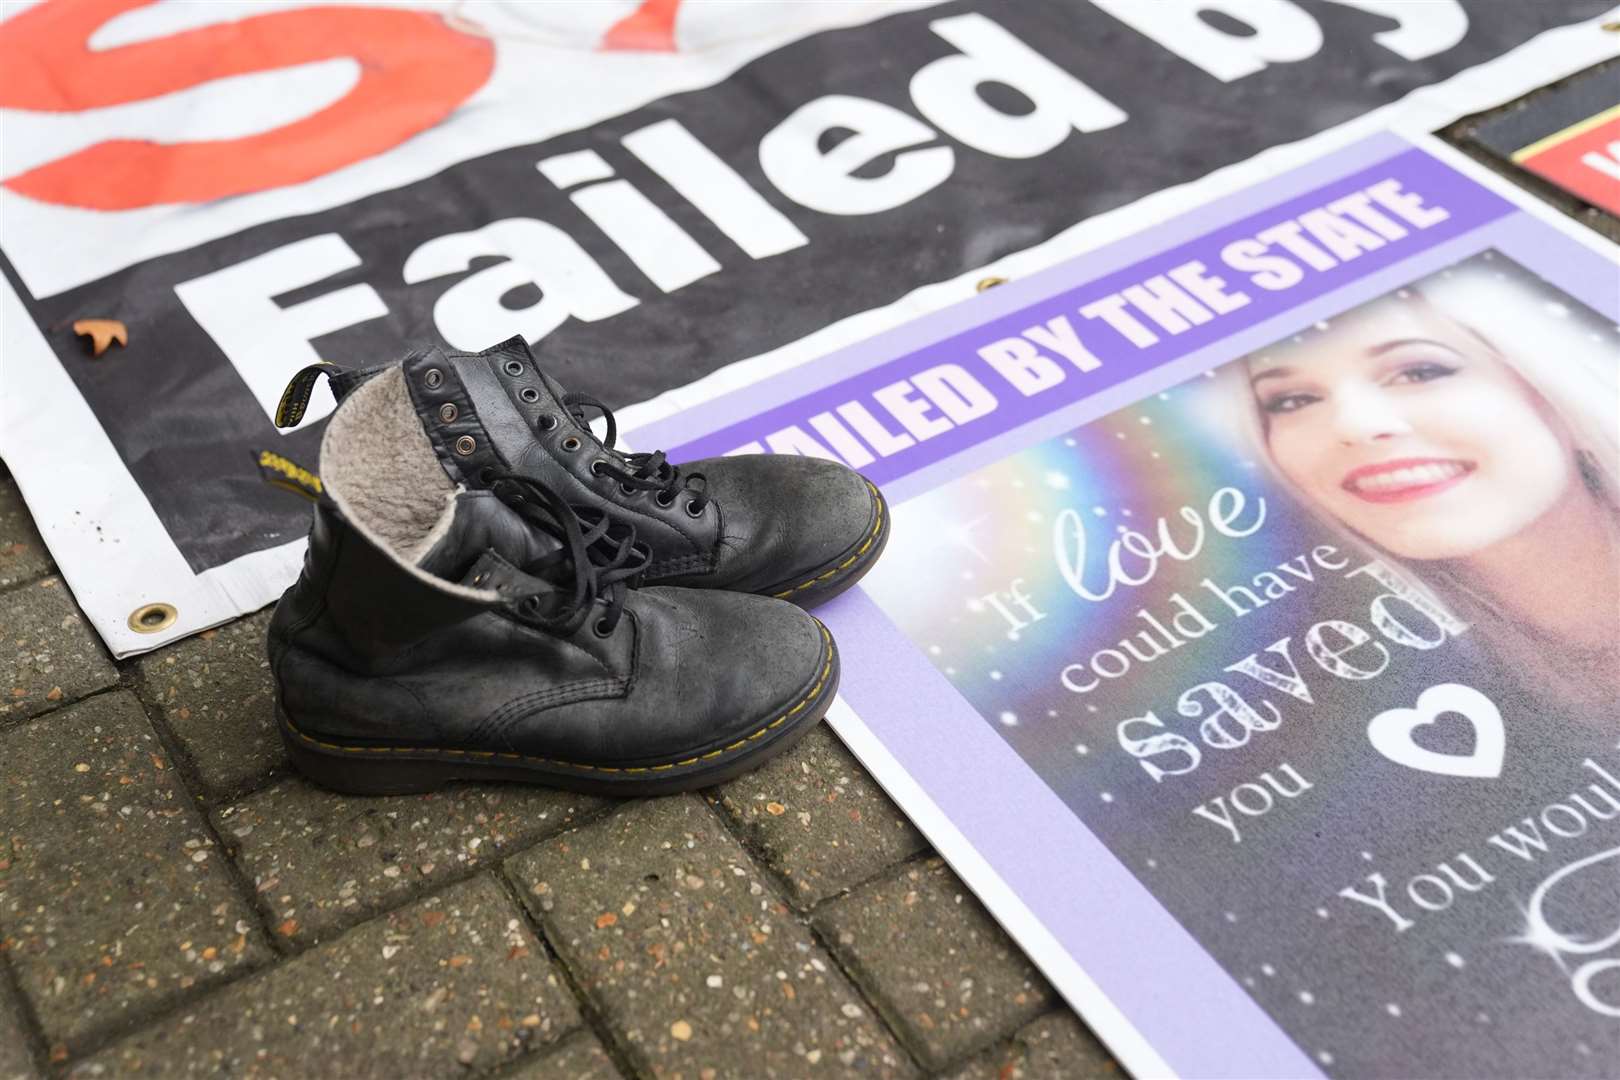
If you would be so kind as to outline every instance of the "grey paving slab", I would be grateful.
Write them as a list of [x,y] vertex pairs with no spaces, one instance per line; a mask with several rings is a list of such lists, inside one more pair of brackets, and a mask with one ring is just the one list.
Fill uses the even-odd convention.
[[75,1078],[143,1076],[188,1077],[228,1075],[245,1078],[359,1077],[400,1078],[458,1077],[489,1070],[577,1027],[578,1011],[551,964],[504,890],[485,874],[393,912],[253,978],[243,980],[78,1064],[70,1072]]
[[512,785],[457,785],[434,794],[396,797],[344,797],[293,776],[214,815],[220,837],[235,848],[237,861],[258,891],[261,904],[273,913],[272,926],[289,940],[305,944],[398,903],[442,880],[462,874],[515,848],[564,829],[605,805],[601,799],[543,788]]
[[1035,1020],[1021,1029],[1007,1042],[984,1052],[950,1075],[948,1080],[1123,1080],[1127,1075],[1073,1012],[1065,1008]]
[[251,908],[236,894],[222,859],[132,693],[116,691],[0,733],[6,781],[0,788],[0,825],[8,844],[0,853],[0,926],[19,982],[52,1045],[73,1049],[108,1028],[268,959],[269,949],[255,931]]
[[0,478],[0,589],[41,576],[50,570],[53,563],[26,507],[14,479],[8,475]]
[[820,725],[795,748],[758,770],[717,789],[719,805],[743,829],[748,841],[782,879],[794,904],[803,909],[869,878],[881,870],[926,848],[925,840],[825,724]]
[[35,715],[118,682],[118,674],[60,578],[50,577],[0,593],[0,721]]
[[215,798],[242,791],[287,762],[274,721],[272,683],[266,654],[265,635],[270,615],[268,610],[192,637],[142,658],[138,663],[144,696],[178,740],[208,795]]
[[500,1073],[500,1080],[622,1080],[622,1076],[593,1033],[581,1031],[567,1037],[556,1049],[535,1053],[515,1066]]
[[1054,996],[1050,987],[950,869],[937,859],[927,859],[886,880],[875,882],[821,908],[815,920],[824,937],[924,1065],[937,1070],[989,1043],[1050,1008]]
[[682,796],[640,802],[508,860],[507,866],[552,943],[615,1032],[638,1071],[660,1076],[765,1078],[822,1075],[898,1076],[912,1073],[915,1067],[804,927],[762,879],[758,869],[701,799]]
[[34,1062],[33,1052],[20,1013],[21,1003],[16,1000],[4,978],[0,976],[0,1080],[37,1080],[39,1075]]

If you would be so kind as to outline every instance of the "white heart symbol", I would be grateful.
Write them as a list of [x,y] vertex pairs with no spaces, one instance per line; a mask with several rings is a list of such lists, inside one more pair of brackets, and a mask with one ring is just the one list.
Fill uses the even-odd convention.
[[[1491,700],[1482,693],[1463,684],[1447,683],[1429,688],[1420,695],[1415,708],[1397,708],[1380,713],[1369,723],[1368,736],[1373,746],[1381,755],[1398,764],[1427,772],[1461,777],[1494,778],[1500,774],[1505,750],[1505,735],[1500,712]],[[1473,725],[1475,741],[1472,753],[1466,756],[1434,752],[1417,745],[1412,738],[1413,729],[1434,722],[1443,713],[1459,713]]]

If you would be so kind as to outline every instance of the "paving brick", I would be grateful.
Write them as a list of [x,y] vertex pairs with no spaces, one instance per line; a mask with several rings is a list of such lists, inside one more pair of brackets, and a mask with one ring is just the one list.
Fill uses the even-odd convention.
[[527,929],[506,892],[487,875],[464,882],[373,921],[254,978],[233,985],[75,1066],[75,1078],[110,1076],[361,1077],[456,1077],[494,1067],[577,1027],[579,1014],[549,959]]
[[604,800],[544,788],[509,785],[455,785],[432,795],[345,798],[294,776],[215,814],[219,836],[237,849],[237,861],[258,890],[261,903],[274,913],[273,924],[290,940],[306,943],[400,902],[441,880],[461,874],[510,850],[561,830],[605,805]]
[[217,798],[239,792],[285,764],[286,758],[274,721],[272,683],[266,655],[265,636],[270,614],[266,611],[182,641],[139,660],[144,695],[180,743],[209,796]]
[[1020,1029],[1009,1042],[986,1051],[949,1076],[948,1080],[1122,1080],[1127,1074],[1069,1009],[1065,1008],[1040,1018]]
[[32,1050],[20,1015],[20,1002],[16,1001],[5,979],[0,976],[0,1080],[35,1080],[39,1075],[35,1067]]
[[939,859],[928,859],[887,880],[872,883],[822,908],[815,921],[835,951],[924,1064],[937,1070],[1002,1036],[1049,1008],[1054,997],[1048,984],[954,874]]
[[79,1045],[109,1026],[229,976],[268,957],[269,949],[253,930],[251,908],[234,892],[228,872],[132,693],[106,694],[0,734],[6,781],[0,788],[0,822],[8,843],[0,853],[0,923],[19,982],[52,1044]]
[[0,719],[31,716],[117,683],[119,676],[60,578],[52,577],[0,594]]
[[6,476],[0,479],[0,589],[41,576],[52,568],[52,561],[27,509],[14,479]]
[[803,909],[866,880],[883,869],[924,849],[927,843],[824,723],[787,754],[719,789],[719,805],[739,825],[770,868],[782,878],[793,903]]
[[664,1076],[801,1077],[814,1068],[883,1077],[912,1073],[910,1062],[811,936],[758,876],[757,869],[704,803],[694,797],[671,797],[636,804],[509,860],[507,865],[552,942],[625,1045],[638,1071]]
[[622,1080],[622,1076],[595,1036],[586,1030],[570,1035],[556,1049],[534,1054],[516,1066],[500,1074],[501,1080]]

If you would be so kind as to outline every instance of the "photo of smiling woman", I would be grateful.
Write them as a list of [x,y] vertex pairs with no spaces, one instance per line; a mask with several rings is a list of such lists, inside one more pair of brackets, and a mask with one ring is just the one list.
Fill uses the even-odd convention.
[[1617,394],[1620,342],[1614,327],[1498,254],[1486,253],[1344,314],[1227,368],[1243,419],[1265,462],[1314,514],[1423,586],[1471,627],[1477,645],[1539,704],[1594,722],[1614,724],[1620,695],[1620,399]]

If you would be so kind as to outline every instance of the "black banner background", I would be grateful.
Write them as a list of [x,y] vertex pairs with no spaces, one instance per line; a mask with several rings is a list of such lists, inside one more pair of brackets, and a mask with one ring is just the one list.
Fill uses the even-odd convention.
[[[630,404],[796,339],[853,313],[885,305],[924,284],[946,280],[1047,239],[1080,220],[1276,146],[1314,134],[1508,51],[1541,31],[1600,14],[1608,0],[1466,1],[1470,30],[1458,45],[1425,61],[1407,61],[1372,40],[1394,22],[1323,0],[1298,0],[1321,25],[1325,41],[1316,55],[1224,83],[1091,5],[1055,0],[960,2],[890,16],[865,25],[813,35],[759,58],[713,86],[666,98],[583,130],[459,163],[430,178],[317,214],[280,220],[133,267],[43,301],[32,300],[7,262],[4,269],[194,571],[295,539],[308,529],[308,503],[260,483],[257,452],[268,448],[315,468],[320,425],[285,436],[277,433],[231,363],[175,296],[175,285],[312,236],[336,232],[362,259],[360,267],[276,299],[283,307],[362,282],[380,294],[390,313],[314,340],[321,356],[343,364],[373,363],[400,355],[411,341],[436,338],[433,303],[466,273],[406,286],[400,271],[407,257],[425,241],[511,217],[535,217],[566,230],[639,305],[596,323],[571,319],[539,343],[541,361],[565,384],[616,405]],[[918,68],[956,51],[929,23],[977,10],[1124,110],[1130,119],[1106,130],[1071,134],[1045,155],[1019,160],[997,157],[940,137],[955,150],[955,171],[940,185],[893,210],[845,218],[802,208],[775,191],[758,164],[760,139],[797,107],[829,93],[863,96],[916,115],[907,85]],[[722,270],[664,294],[573,204],[535,171],[542,157],[592,148],[712,253]],[[674,117],[800,228],[809,244],[756,261],[619,144],[619,138],[666,117]],[[81,317],[122,318],[131,341],[113,362],[90,363],[70,324]],[[1010,88],[987,84],[980,92],[1009,113],[1030,105]],[[513,308],[536,302],[532,287],[503,298]],[[881,175],[891,154],[861,172]]]

